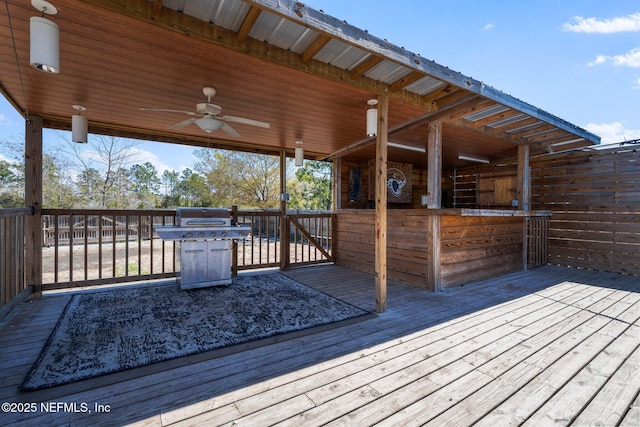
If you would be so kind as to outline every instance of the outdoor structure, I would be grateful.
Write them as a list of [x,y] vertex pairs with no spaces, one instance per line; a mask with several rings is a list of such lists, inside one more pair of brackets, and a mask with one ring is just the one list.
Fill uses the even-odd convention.
[[[602,149],[597,136],[484,84],[292,0],[54,0],[57,13],[35,11],[29,0],[7,0],[0,11],[0,91],[25,118],[25,208],[0,210],[0,394],[4,403],[0,421],[7,425],[275,425],[572,425],[636,425],[640,422],[638,322],[640,318],[640,156],[636,141]],[[238,242],[231,254],[233,270],[280,267],[272,276],[311,288],[365,313],[360,317],[212,350],[187,353],[147,364],[123,365],[74,382],[23,386],[61,325],[83,298],[96,300],[98,328],[83,311],[67,323],[82,340],[93,333],[108,347],[123,335],[144,308],[177,319],[192,313],[210,315],[210,306],[172,304],[172,298],[154,298],[154,291],[173,289],[180,254],[173,242],[160,242],[153,232],[155,225],[176,225],[176,210],[107,210],[49,209],[42,205],[42,129],[73,130],[73,141],[86,142],[87,132],[188,145],[275,154],[280,157],[282,203],[279,211],[229,211],[232,222],[250,226],[251,236]],[[286,157],[333,161],[335,209],[331,212],[290,212],[286,202]],[[280,313],[293,293],[288,286],[281,300],[251,297],[248,320],[258,298],[270,314]],[[128,316],[113,302],[109,316],[101,299],[127,292]],[[35,39],[52,43],[32,58],[29,43]],[[140,281],[150,282],[95,292],[90,287]],[[123,344],[121,352],[145,358],[151,346],[139,351]],[[157,340],[158,352],[184,347]],[[67,369],[92,368],[100,364],[70,362]],[[162,335],[147,328],[140,329],[153,340]],[[186,344],[210,341],[191,334]],[[234,309],[224,309],[222,317],[233,317]],[[75,346],[76,339],[57,340]],[[33,15],[38,29],[29,30]]]
[[[295,1],[246,0],[208,1],[56,1],[57,13],[46,17],[59,26],[59,73],[46,73],[29,65],[29,18],[40,14],[27,1],[10,0],[0,13],[0,31],[5,42],[0,46],[0,91],[25,116],[26,209],[16,215],[25,234],[24,286],[6,294],[17,294],[28,288],[38,295],[42,281],[42,128],[71,130],[72,115],[86,117],[89,132],[181,144],[276,154],[284,160],[301,147],[306,158],[330,160],[334,162],[336,231],[332,257],[336,263],[376,274],[376,311],[385,311],[387,277],[436,291],[477,279],[547,263],[549,219],[566,191],[549,200],[545,156],[599,144],[599,137],[520,100]],[[584,215],[610,208],[627,221],[638,220],[637,152],[608,153],[616,173],[629,177],[614,208],[606,199],[583,203]],[[632,257],[637,256],[637,233],[632,230],[621,252],[627,261],[613,270],[639,274]],[[595,152],[579,156],[586,165],[601,154]],[[565,252],[551,250],[551,258],[560,259]],[[477,168],[478,162],[488,163],[487,169]],[[550,237],[564,243],[561,233]],[[569,213],[562,219],[581,218]],[[594,265],[585,260],[575,265]],[[580,192],[582,184],[571,187]]]

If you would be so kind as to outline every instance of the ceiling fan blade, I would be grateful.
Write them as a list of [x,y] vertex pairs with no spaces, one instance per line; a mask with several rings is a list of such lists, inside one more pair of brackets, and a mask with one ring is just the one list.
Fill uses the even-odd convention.
[[163,109],[142,108],[139,109],[142,111],[147,111],[166,112],[179,113],[191,115],[197,116],[198,114],[194,112],[185,111],[181,110]]
[[240,135],[238,132],[229,125],[226,123],[225,123],[222,125],[222,129],[229,135],[233,137],[239,137]]
[[178,129],[188,125],[192,123],[196,120],[198,119],[194,118],[191,118],[186,120],[185,120],[170,127],[169,129],[172,130]]
[[232,116],[224,116],[222,117],[218,117],[221,119],[229,122],[233,122],[245,124],[264,128],[270,128],[270,124],[268,123],[250,119],[240,117]]

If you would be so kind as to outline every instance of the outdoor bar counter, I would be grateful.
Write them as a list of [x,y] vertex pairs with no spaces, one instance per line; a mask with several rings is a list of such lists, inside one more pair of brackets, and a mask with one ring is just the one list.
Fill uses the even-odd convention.
[[[547,252],[546,247],[550,211],[497,210],[493,209],[388,209],[387,214],[387,273],[388,279],[416,286],[438,290],[510,272],[524,270],[533,266],[546,263]],[[336,239],[338,243],[334,251],[337,264],[371,273],[375,273],[375,209],[338,209],[337,214]],[[435,280],[436,286],[428,285]]]

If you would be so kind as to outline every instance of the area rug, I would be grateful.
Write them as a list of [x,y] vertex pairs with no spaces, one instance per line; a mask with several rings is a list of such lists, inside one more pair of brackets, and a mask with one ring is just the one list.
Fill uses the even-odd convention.
[[366,311],[312,289],[278,273],[255,276],[237,276],[229,287],[215,287],[183,291],[173,285],[142,287],[76,294],[70,300],[42,351],[19,389],[26,391],[35,390],[69,383],[184,356],[365,315]]

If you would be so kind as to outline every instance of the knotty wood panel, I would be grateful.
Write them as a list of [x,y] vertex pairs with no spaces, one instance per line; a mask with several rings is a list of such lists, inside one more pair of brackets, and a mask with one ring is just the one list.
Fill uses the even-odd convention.
[[482,217],[444,216],[442,220],[441,239],[441,265],[442,279],[444,286],[449,287],[458,285],[508,272],[522,270],[523,217]]
[[640,159],[637,149],[625,146],[606,150],[568,153],[532,159],[532,203],[535,209],[552,210],[549,239],[550,249],[550,262],[555,264],[636,275],[640,274],[640,184]]
[[[585,150],[530,157],[531,175],[531,209],[552,211],[549,238],[550,262],[561,265],[640,275],[640,266],[638,262],[638,248],[640,244],[640,154],[635,146],[623,146],[600,150]],[[515,160],[498,165],[484,165],[457,171],[454,177],[455,187],[455,206],[475,207],[474,203],[481,203],[475,197],[479,178],[490,176],[504,176],[516,167]]]
[[[472,281],[522,269],[523,217],[478,217],[442,216],[440,256],[440,267],[442,271],[442,281],[444,286],[455,286]],[[389,210],[388,221],[388,274],[390,279],[416,286],[425,287],[428,270],[428,212],[419,210]],[[340,243],[336,256],[336,263],[356,270],[372,273],[374,268],[374,213],[368,210],[348,210],[338,212],[337,238]]]
[[[389,279],[408,284],[422,287],[426,287],[427,259],[427,216],[424,211],[398,210],[389,210],[387,218],[387,271]],[[357,270],[373,274],[374,270],[374,256],[375,248],[374,243],[375,215],[372,210],[346,210],[337,212],[337,239],[340,243],[336,252],[336,263]]]

